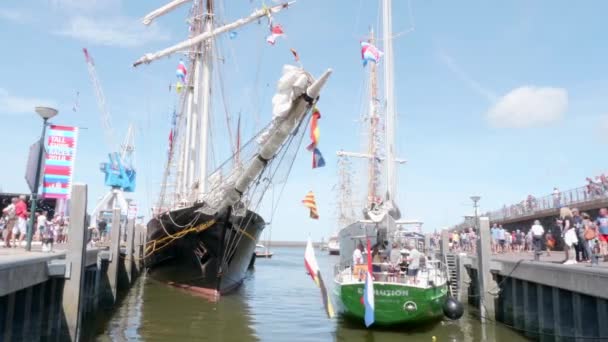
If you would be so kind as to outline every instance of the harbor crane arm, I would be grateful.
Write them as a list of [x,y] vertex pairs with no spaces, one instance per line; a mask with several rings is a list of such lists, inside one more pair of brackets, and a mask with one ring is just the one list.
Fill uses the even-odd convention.
[[111,117],[107,108],[104,94],[98,77],[93,59],[86,48],[83,48],[83,51],[87,65],[89,74],[97,100],[100,111],[101,117],[101,121],[105,136],[106,142],[111,149],[114,149],[115,145],[114,134],[113,129],[111,123]]

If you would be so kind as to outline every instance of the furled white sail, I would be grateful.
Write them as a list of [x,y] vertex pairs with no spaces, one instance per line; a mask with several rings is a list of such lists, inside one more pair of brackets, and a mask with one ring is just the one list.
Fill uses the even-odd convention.
[[152,21],[159,17],[188,2],[193,1],[191,0],[175,0],[161,7],[156,10],[151,12],[145,16],[142,20],[143,25],[148,25],[152,23]]

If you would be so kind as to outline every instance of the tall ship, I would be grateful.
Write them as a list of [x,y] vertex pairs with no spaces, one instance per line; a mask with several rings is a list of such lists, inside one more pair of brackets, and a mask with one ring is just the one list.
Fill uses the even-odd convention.
[[[341,313],[360,322],[366,321],[366,306],[362,301],[363,295],[368,302],[370,294],[364,294],[366,275],[369,271],[373,279],[373,326],[382,326],[410,324],[439,319],[443,316],[443,307],[448,297],[447,273],[438,260],[420,258],[420,267],[417,276],[411,277],[406,274],[411,261],[407,251],[414,246],[424,252],[424,237],[410,230],[409,226],[420,223],[403,220],[397,202],[396,165],[405,161],[396,158],[395,143],[396,118],[395,109],[391,12],[391,0],[382,0],[383,38],[379,39],[384,49],[384,53],[375,47],[376,39],[372,29],[367,41],[361,42],[364,61],[368,53],[372,61],[367,65],[369,72],[369,107],[365,120],[368,132],[368,151],[361,153],[338,151],[340,158],[363,158],[368,161],[367,200],[363,206],[361,219],[339,230],[340,252],[340,263],[336,266],[334,276],[334,291]],[[377,88],[377,62],[384,63],[384,92],[380,95]],[[354,253],[357,248],[362,252],[362,257],[371,261],[354,264]],[[398,248],[399,262],[388,260],[389,251]]]
[[[338,183],[334,188],[336,196],[337,205],[336,207],[337,227],[345,227],[354,222],[356,215],[354,211],[353,193],[352,172],[352,165],[351,161],[343,151],[338,151]],[[329,238],[327,245],[328,253],[331,255],[339,255],[340,253],[339,231],[335,231]]]
[[[261,233],[265,226],[265,221],[258,213],[266,192],[277,174],[287,177],[291,168],[291,162],[300,148],[307,121],[323,87],[331,73],[329,69],[317,79],[299,66],[285,65],[272,100],[272,120],[246,143],[241,144],[240,131],[233,135],[225,99],[224,104],[228,142],[214,149],[210,140],[220,133],[216,128],[211,133],[213,94],[225,96],[220,64],[216,73],[212,70],[217,61],[227,62],[218,55],[219,39],[223,34],[233,38],[238,34],[238,27],[252,23],[267,23],[270,35],[267,40],[274,44],[274,40],[280,33],[280,27],[274,20],[275,15],[289,7],[289,2],[255,10],[248,16],[224,25],[218,12],[213,0],[175,0],[147,15],[143,21],[148,24],[189,1],[192,6],[188,15],[189,36],[186,40],[157,52],[146,54],[135,62],[134,66],[150,63],[173,54],[180,54],[188,59],[179,63],[177,74],[181,83],[175,83],[180,95],[179,107],[173,117],[173,126],[169,136],[168,156],[158,202],[153,210],[153,218],[147,223],[147,241],[144,260],[149,276],[160,281],[216,298],[237,289],[244,279]],[[227,159],[212,171],[208,164],[211,152],[215,156],[224,151]]]

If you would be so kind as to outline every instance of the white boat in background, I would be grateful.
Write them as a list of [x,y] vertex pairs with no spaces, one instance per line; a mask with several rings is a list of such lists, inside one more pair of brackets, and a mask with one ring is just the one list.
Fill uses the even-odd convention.
[[261,244],[257,244],[256,246],[255,253],[255,257],[258,258],[270,258],[273,256],[273,252],[269,251],[269,249],[263,245]]
[[337,234],[336,236],[335,234],[334,236],[330,237],[328,242],[327,245],[328,251],[330,255],[339,255],[340,253],[340,245]]

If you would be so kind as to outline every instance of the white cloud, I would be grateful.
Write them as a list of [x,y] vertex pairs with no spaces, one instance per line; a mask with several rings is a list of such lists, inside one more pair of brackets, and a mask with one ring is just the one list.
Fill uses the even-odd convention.
[[6,89],[0,88],[0,114],[10,114],[33,113],[36,106],[47,106],[56,107],[54,101],[32,97],[26,97],[15,95],[10,94]]
[[110,46],[129,47],[140,46],[152,42],[169,40],[169,34],[162,32],[158,27],[154,25],[146,27],[140,23],[138,19],[122,17],[104,18],[102,19],[84,16],[76,16],[68,20],[66,27],[54,33],[61,35],[84,41],[88,43]]
[[566,90],[562,88],[527,86],[522,86],[511,91],[499,99],[489,110],[486,114],[487,118],[492,125],[498,127],[505,127],[518,128],[538,126],[558,121],[564,116],[568,106],[568,95]]
[[29,15],[28,15],[24,12],[16,9],[0,8],[0,20],[4,20],[13,22],[20,23],[26,22],[29,19]]

